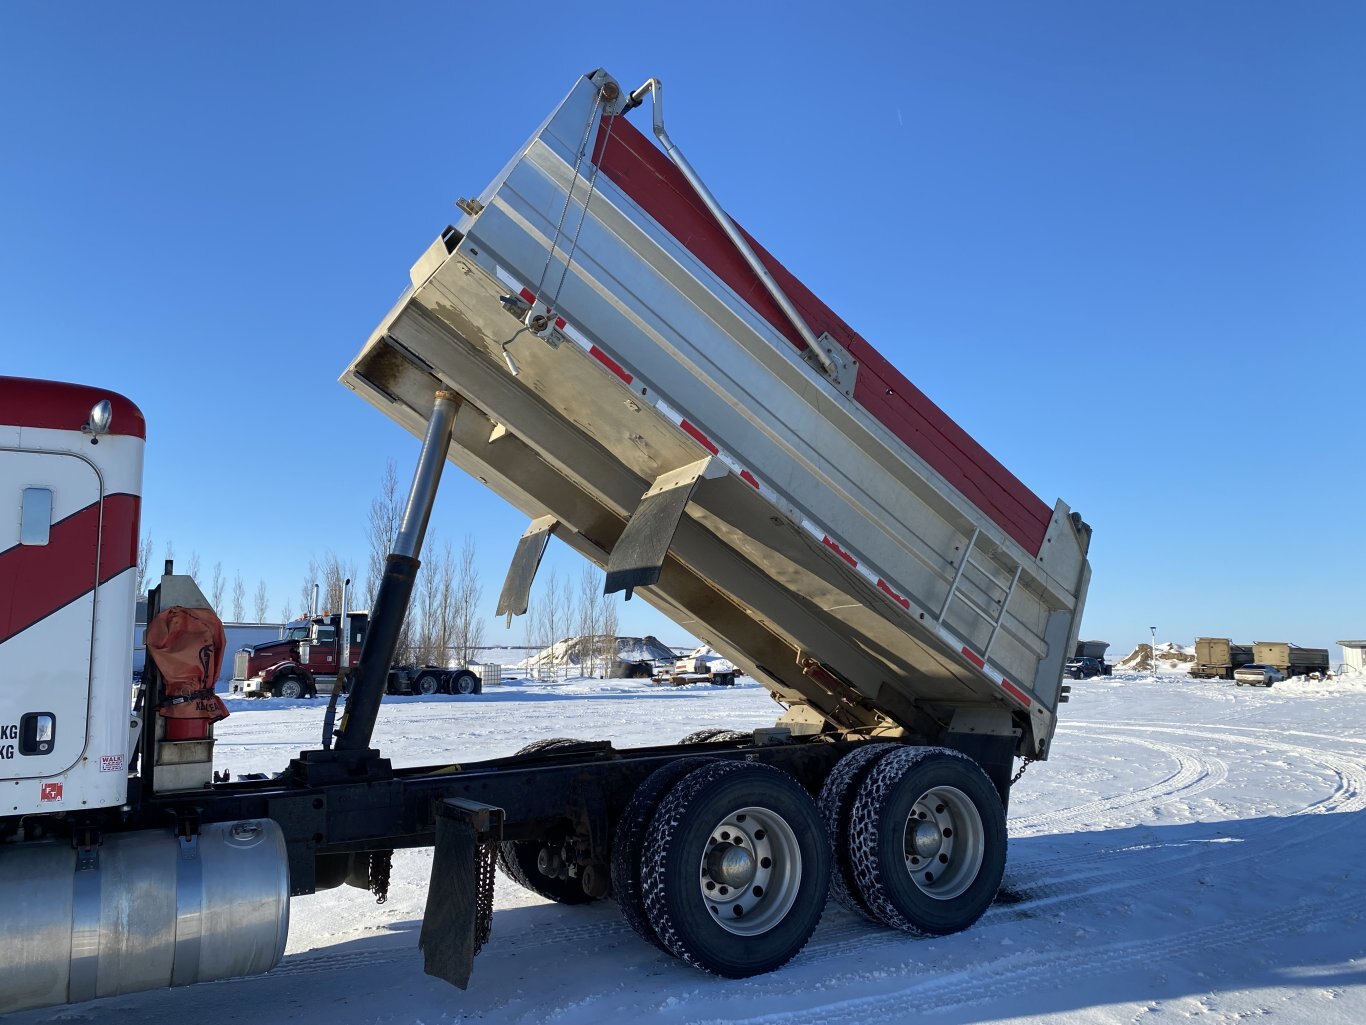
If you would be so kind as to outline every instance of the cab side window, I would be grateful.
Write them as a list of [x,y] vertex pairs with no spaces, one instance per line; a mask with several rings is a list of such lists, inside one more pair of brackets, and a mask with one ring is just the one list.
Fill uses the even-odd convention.
[[25,488],[22,493],[20,524],[20,545],[46,546],[49,542],[52,521],[53,491],[48,488]]

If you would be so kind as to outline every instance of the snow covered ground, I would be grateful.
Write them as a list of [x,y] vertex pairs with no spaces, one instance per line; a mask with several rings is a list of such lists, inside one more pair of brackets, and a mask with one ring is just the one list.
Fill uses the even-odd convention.
[[[917,939],[878,928],[831,904],[807,949],[782,971],[734,982],[700,974],[636,938],[609,900],[583,908],[549,905],[499,877],[492,941],[476,961],[471,988],[463,993],[423,974],[417,944],[431,852],[398,852],[388,904],[348,886],[294,901],[288,956],[270,975],[14,1015],[10,1023],[90,1022],[158,1025],[295,1022],[304,1025],[440,1025],[472,1019],[490,1023],[726,1022],[730,1025],[801,1025],[904,1022],[1099,1025],[1267,1021],[1351,1025],[1366,1023],[1366,679],[1248,689],[1172,673],[1151,682],[1144,673],[1076,683],[1050,761],[1033,765],[1012,793],[1010,857],[1002,897],[975,928],[947,938]],[[761,688],[744,679],[735,689],[662,689],[634,681],[509,685],[479,696],[386,699],[377,744],[401,766],[504,755],[542,736],[611,737],[623,745],[671,741],[705,725],[750,728],[771,723],[778,709]],[[218,762],[237,772],[277,769],[300,748],[317,745],[322,702],[231,701],[233,713],[218,729]]]

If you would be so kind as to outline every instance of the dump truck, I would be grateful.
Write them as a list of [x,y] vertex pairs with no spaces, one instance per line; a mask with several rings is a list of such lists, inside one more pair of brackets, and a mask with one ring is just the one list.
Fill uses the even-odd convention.
[[[1089,581],[1089,526],[1063,502],[1046,505],[728,217],[665,130],[660,82],[629,91],[602,69],[585,76],[410,271],[411,286],[343,373],[345,386],[423,439],[413,482],[348,690],[320,712],[320,742],[281,767],[230,780],[213,769],[214,724],[228,711],[204,681],[222,652],[221,625],[194,581],[168,567],[148,596],[148,667],[133,710],[127,703],[145,421],[131,400],[99,388],[0,378],[1,556],[5,573],[40,582],[0,607],[0,724],[18,739],[0,767],[0,890],[10,942],[0,970],[0,1012],[268,971],[284,952],[290,897],[347,884],[383,894],[395,848],[433,847],[431,882],[419,939],[426,971],[463,988],[493,925],[493,868],[548,899],[572,906],[611,897],[641,939],[699,969],[732,978],[767,972],[799,954],[830,896],[888,929],[939,936],[969,927],[994,901],[1006,860],[1006,810],[1016,763],[1048,758]],[[774,725],[742,734],[709,732],[649,748],[617,748],[609,738],[555,739],[491,761],[396,769],[371,742],[439,480],[451,461],[527,515],[498,601],[499,615],[523,614],[539,560],[552,534],[606,571],[606,588],[658,607],[772,692]]]
[[1287,642],[1255,642],[1252,648],[1254,662],[1271,666],[1279,670],[1286,678],[1314,674],[1326,675],[1330,669],[1329,654],[1327,649],[1301,647]]
[[1228,638],[1200,637],[1196,639],[1196,659],[1190,670],[1190,676],[1206,678],[1233,679],[1235,670],[1254,661],[1253,646],[1232,644]]

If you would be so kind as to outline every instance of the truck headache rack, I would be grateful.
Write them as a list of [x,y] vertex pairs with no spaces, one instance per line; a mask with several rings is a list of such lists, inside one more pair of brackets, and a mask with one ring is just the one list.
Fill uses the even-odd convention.
[[[660,86],[654,79],[631,94],[600,70],[580,80],[504,171],[412,267],[411,286],[343,374],[345,384],[419,436],[435,389],[448,388],[460,397],[449,458],[529,516],[531,524],[511,568],[498,612],[520,614],[550,531],[608,571],[608,589],[638,594],[758,679],[783,701],[840,728],[941,736],[965,705],[1005,717],[1020,734],[1020,755],[1046,756],[1064,663],[1074,645],[1088,579],[1089,529],[1062,501],[1050,510],[726,215],[664,130]],[[651,97],[660,150],[627,116]],[[830,672],[803,671],[813,661]]]

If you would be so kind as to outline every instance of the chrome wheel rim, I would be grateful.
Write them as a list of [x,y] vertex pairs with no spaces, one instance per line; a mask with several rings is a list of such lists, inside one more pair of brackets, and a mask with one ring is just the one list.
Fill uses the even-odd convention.
[[281,686],[281,696],[287,698],[296,699],[302,695],[302,686],[298,679],[292,677],[283,682]]
[[906,869],[919,890],[933,899],[950,900],[965,892],[978,875],[984,859],[985,835],[980,813],[971,800],[961,791],[952,787],[938,787],[927,791],[915,802],[905,826],[903,847]]
[[437,692],[439,688],[439,684],[435,677],[429,676],[423,676],[419,682],[418,688],[420,693],[427,695],[433,694]]
[[740,808],[723,817],[711,830],[699,863],[699,893],[712,918],[725,930],[735,935],[752,936],[766,932],[781,922],[794,905],[801,882],[802,862],[797,836],[785,820],[769,809],[751,806]]

